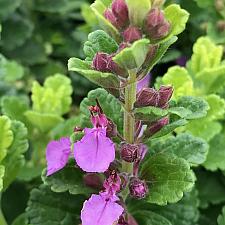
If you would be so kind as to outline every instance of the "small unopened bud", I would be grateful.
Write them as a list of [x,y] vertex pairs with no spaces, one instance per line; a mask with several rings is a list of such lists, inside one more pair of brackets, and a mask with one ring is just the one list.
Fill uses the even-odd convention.
[[132,26],[128,27],[123,33],[123,37],[125,42],[133,43],[133,42],[142,38],[142,34],[141,30],[138,27]]
[[104,17],[114,26],[117,28],[118,28],[117,20],[115,16],[111,10],[112,9],[106,9],[104,13]]
[[225,21],[223,20],[221,20],[217,22],[217,27],[220,32],[221,32],[225,31]]
[[145,181],[139,179],[139,178],[134,177],[132,178],[131,179],[129,187],[130,193],[132,197],[140,199],[145,198],[147,193],[148,193],[148,189],[147,185]]
[[112,138],[112,137],[116,137],[118,133],[117,128],[117,126],[111,119],[107,118],[108,122],[106,132],[107,137]]
[[84,180],[84,184],[87,186],[97,190],[101,190],[103,186],[103,183],[101,179],[98,174],[93,173],[89,173],[85,175],[83,179]]
[[161,86],[159,90],[159,101],[158,106],[162,108],[166,108],[168,107],[168,103],[171,98],[173,94],[173,88],[170,86]]
[[115,62],[113,60],[113,56],[115,55],[110,55],[108,59],[108,68],[110,71],[111,72],[116,74],[122,77],[126,77],[126,71],[122,68]]
[[128,23],[129,22],[128,9],[127,5],[125,1],[126,0],[114,0],[112,3],[112,11],[117,20],[117,23],[120,28],[121,28],[125,27]]
[[122,143],[120,147],[121,155],[121,157],[124,161],[129,162],[133,162],[140,158],[140,151],[139,153],[140,146],[136,144],[134,144]]
[[159,102],[159,95],[158,91],[152,88],[143,88],[137,95],[137,100],[135,104],[136,107],[140,107],[151,106],[157,107]]
[[147,132],[149,136],[151,136],[158,132],[165,126],[168,124],[169,124],[169,119],[170,118],[167,117],[163,118],[159,120],[158,121],[151,124]]
[[109,65],[108,67],[109,59],[109,55],[105,53],[97,53],[94,58],[92,64],[92,66],[95,70],[103,72],[110,72]]
[[216,10],[220,12],[221,11],[225,8],[225,4],[224,0],[215,0],[215,6]]
[[163,13],[160,9],[156,8],[153,8],[149,13],[147,16],[146,26],[146,30],[151,39],[160,39],[164,37],[169,33],[170,27],[170,23],[167,21],[166,20]]

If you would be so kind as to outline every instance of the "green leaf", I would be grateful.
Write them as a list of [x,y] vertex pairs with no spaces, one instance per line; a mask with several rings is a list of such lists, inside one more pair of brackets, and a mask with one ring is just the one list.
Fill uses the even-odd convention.
[[148,107],[138,108],[134,110],[136,111],[134,111],[136,119],[139,119],[144,121],[153,122],[162,118],[166,116],[167,114],[168,116],[168,111],[160,108],[149,106]]
[[181,96],[189,96],[193,95],[193,82],[191,77],[186,69],[178,66],[173,66],[175,67],[170,67],[167,73],[163,76],[162,81],[164,85],[171,85],[173,86],[175,90],[173,96],[176,99],[180,97]]
[[209,147],[207,143],[202,139],[185,133],[181,133],[176,136],[176,137],[172,136],[166,139],[159,140],[153,141],[153,143],[150,142],[148,145],[151,150],[151,155],[162,153],[171,153],[177,156],[186,160],[190,163],[194,165],[202,164],[206,159]]
[[128,47],[119,52],[116,56],[113,57],[113,60],[119,65],[123,68],[127,69],[128,70],[134,69],[138,69],[141,67],[145,60],[148,52],[149,51],[149,47],[150,41],[147,39],[141,39],[139,40],[134,42],[131,47]]
[[225,225],[225,205],[222,210],[222,214],[220,215],[219,216],[217,220],[218,224],[219,225]]
[[200,37],[194,45],[193,49],[193,53],[190,64],[191,68],[193,73],[197,76],[197,73],[209,68],[214,68],[220,65],[223,53],[223,49],[222,46],[218,46],[213,43],[208,37]]
[[28,220],[26,214],[27,213],[24,213],[20,215],[13,221],[12,225],[28,225]]
[[29,108],[28,100],[24,97],[20,96],[5,96],[1,99],[1,103],[2,113],[10,118],[10,119],[22,121],[22,122],[26,121],[25,115],[24,114]]
[[172,4],[165,8],[164,12],[166,19],[170,22],[171,26],[169,35],[162,41],[164,41],[169,39],[173,36],[176,36],[184,31],[189,17],[189,13],[185,10],[180,8],[180,6],[176,4]]
[[202,8],[207,8],[215,6],[214,5],[212,1],[210,0],[193,0],[197,2],[198,6]]
[[141,171],[141,177],[149,183],[150,193],[146,200],[151,203],[154,203],[160,205],[165,205],[168,203],[174,203],[178,201],[183,197],[183,193],[190,191],[194,184],[195,178],[194,174],[190,168],[189,164],[186,160],[179,158],[174,155],[170,154],[156,154],[148,159],[144,164]]
[[47,186],[41,185],[38,189],[34,189],[31,191],[27,209],[27,214],[30,224],[35,225],[60,225],[58,224],[65,225],[78,224],[80,223],[79,219],[82,206],[83,202],[86,199],[80,195],[71,195],[68,193],[55,193],[51,191]]
[[142,27],[147,15],[151,8],[151,1],[147,0],[142,0],[136,1],[130,0],[126,0],[127,6],[128,4],[129,17],[131,24],[140,27]]
[[206,162],[204,164],[205,167],[210,170],[214,171],[218,169],[225,170],[225,133],[223,130],[223,132],[215,136],[209,143],[210,146],[209,151]]
[[168,220],[164,217],[154,212],[145,210],[139,211],[138,209],[133,215],[138,222],[139,224],[144,225],[172,225],[169,220]]
[[85,42],[84,47],[84,52],[87,58],[85,60],[92,61],[96,53],[101,52],[107,53],[110,54],[115,53],[118,49],[118,45],[108,34],[101,30],[96,30],[88,35],[88,41]]
[[89,106],[94,105],[96,105],[96,98],[99,101],[104,113],[105,113],[107,117],[111,119],[117,126],[119,131],[122,133],[123,125],[123,114],[121,106],[119,102],[115,97],[108,93],[104,89],[98,88],[98,89],[90,91],[88,94],[87,98],[83,99],[83,100],[80,105],[80,110],[85,116],[84,121],[86,125],[90,124],[90,117]]
[[99,25],[111,36],[116,40],[120,40],[120,36],[119,32],[103,15],[105,11],[109,5],[105,5],[102,0],[96,0],[91,6],[91,8],[93,11],[99,22]]
[[218,95],[212,94],[205,97],[208,103],[210,108],[207,114],[207,118],[210,120],[215,120],[222,119],[224,118],[225,110],[225,100],[221,98]]
[[221,181],[221,177],[220,173],[213,173],[208,171],[202,170],[198,170],[196,174],[197,176],[196,188],[198,189],[199,194],[200,204],[201,208],[207,208],[211,204],[215,205],[216,204],[220,204],[224,202],[225,202],[225,187]]
[[2,191],[3,187],[3,180],[5,172],[5,167],[1,165],[0,166],[0,193]]
[[22,1],[23,0],[1,0],[0,3],[0,18],[1,20],[6,18],[16,10],[20,5]]
[[18,121],[12,121],[12,126],[11,128],[13,132],[14,138],[12,143],[8,149],[7,154],[3,161],[2,162],[2,166],[3,164],[5,168],[4,183],[4,190],[8,189],[7,188],[16,177],[20,170],[23,166],[25,162],[24,153],[27,151],[28,147],[27,133],[27,129],[24,125],[24,124]]
[[34,111],[29,110],[29,111],[26,112],[25,115],[27,119],[32,126],[36,127],[42,131],[43,132],[47,132],[54,128],[55,127],[64,120],[63,119],[61,116],[60,116],[52,114],[45,113],[41,113]]
[[183,118],[190,120],[197,119],[204,117],[207,115],[207,111],[209,110],[209,106],[207,102],[202,98],[198,97],[186,96],[184,96],[179,98],[175,107],[170,108],[169,111],[174,113],[178,115]]
[[75,71],[81,74],[89,80],[94,83],[105,88],[119,88],[119,80],[117,76],[111,73],[105,73],[94,70],[91,67],[88,63],[77,58],[70,58],[68,62],[68,69],[71,71]]
[[65,192],[69,191],[69,193],[74,195],[81,194],[86,194],[84,195],[91,193],[91,189],[83,185],[83,175],[79,169],[75,167],[75,162],[71,160],[64,169],[48,177],[46,175],[46,170],[43,171],[42,175],[42,179],[44,184],[50,186],[50,187],[52,191],[62,193],[60,192]]
[[213,121],[208,120],[207,117],[205,118],[203,118],[196,120],[191,121],[187,124],[186,129],[189,132],[193,135],[197,137],[199,137],[205,139],[206,141],[210,141],[214,136],[221,132],[222,128],[221,124],[219,122]]

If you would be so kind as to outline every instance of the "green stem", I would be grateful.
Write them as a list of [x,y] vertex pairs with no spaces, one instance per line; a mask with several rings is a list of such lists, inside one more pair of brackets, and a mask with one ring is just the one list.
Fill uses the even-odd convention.
[[[134,143],[135,125],[135,119],[133,114],[134,104],[136,100],[136,74],[132,72],[130,72],[130,78],[129,83],[125,88],[125,96],[124,115],[124,138],[126,142],[131,144]],[[122,166],[122,171],[127,173],[132,174],[133,172],[133,165],[134,164],[123,161]],[[125,191],[124,189],[123,196],[125,200],[129,192],[127,188]]]

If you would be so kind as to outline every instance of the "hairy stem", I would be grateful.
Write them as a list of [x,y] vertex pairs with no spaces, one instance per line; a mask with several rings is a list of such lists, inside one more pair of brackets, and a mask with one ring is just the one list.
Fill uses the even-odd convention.
[[[130,72],[130,78],[129,83],[125,88],[125,96],[124,115],[124,137],[126,142],[131,144],[134,143],[135,129],[135,119],[133,114],[134,104],[136,100],[136,74],[132,72]],[[122,171],[128,173],[132,174],[133,172],[133,165],[134,164],[123,161],[122,166]],[[128,189],[126,189],[123,194],[124,198],[126,198],[128,194]]]

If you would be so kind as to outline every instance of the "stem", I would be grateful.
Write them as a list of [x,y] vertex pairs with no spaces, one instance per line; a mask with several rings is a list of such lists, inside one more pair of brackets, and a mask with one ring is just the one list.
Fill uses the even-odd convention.
[[[132,144],[134,143],[135,129],[135,118],[133,114],[134,104],[136,100],[136,74],[131,71],[129,71],[130,77],[129,83],[125,88],[125,92],[124,119],[124,137],[126,142]],[[133,165],[134,164],[123,161],[122,164],[122,171],[126,173],[132,174],[133,172]],[[127,187],[123,193],[124,200],[125,200],[129,192]]]

